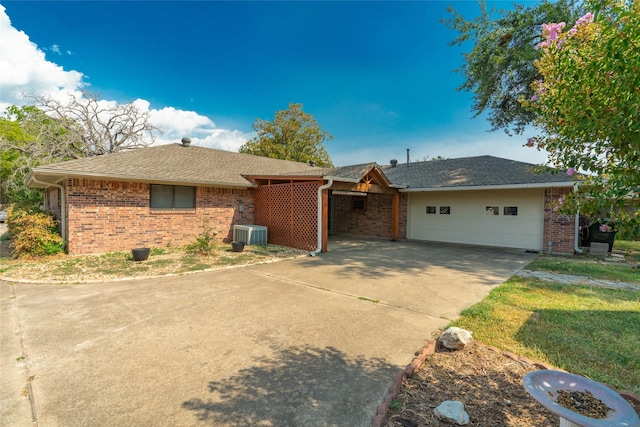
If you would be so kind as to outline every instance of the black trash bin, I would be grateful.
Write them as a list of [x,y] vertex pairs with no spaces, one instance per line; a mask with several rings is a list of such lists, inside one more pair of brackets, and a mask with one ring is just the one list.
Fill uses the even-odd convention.
[[589,243],[593,242],[602,243],[606,243],[609,245],[608,252],[612,252],[613,245],[615,240],[616,231],[599,231],[602,224],[598,223],[593,223],[589,228]]

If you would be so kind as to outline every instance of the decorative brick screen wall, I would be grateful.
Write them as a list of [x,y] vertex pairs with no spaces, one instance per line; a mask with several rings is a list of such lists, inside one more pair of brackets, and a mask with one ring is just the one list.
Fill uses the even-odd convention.
[[[149,203],[150,195],[149,184],[115,181],[79,179],[68,179],[66,185],[68,212],[67,230],[68,250],[69,254],[99,253],[119,250],[126,251],[136,247],[165,247],[169,245],[185,245],[195,241],[195,236],[202,232],[205,219],[212,229],[218,232],[217,236],[219,240],[231,240],[233,224],[251,224],[254,220],[253,214],[254,210],[253,196],[251,190],[200,187],[196,188],[196,209],[169,210],[151,209]],[[239,212],[238,205],[243,204],[243,212]]]
[[294,182],[278,184],[264,185],[256,189],[254,193],[255,201],[255,224],[267,226],[269,243],[306,250],[315,250],[317,245],[317,191],[320,183],[316,181],[310,182]]
[[[335,214],[333,220],[333,230],[337,233],[349,234],[369,237],[392,238],[392,195],[369,193],[366,199],[366,209],[362,210],[353,210],[353,198],[362,199],[361,197],[338,195],[332,196],[332,201],[335,205],[334,210]],[[400,193],[400,207],[398,239],[406,239],[407,229],[407,194]]]
[[558,198],[573,192],[573,188],[545,188],[544,203],[544,251],[559,254],[573,254],[575,241],[575,215],[562,215],[554,211],[553,206],[553,202],[557,202]]

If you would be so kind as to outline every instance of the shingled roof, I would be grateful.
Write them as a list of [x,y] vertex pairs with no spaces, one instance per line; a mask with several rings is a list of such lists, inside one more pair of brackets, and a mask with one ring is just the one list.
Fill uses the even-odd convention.
[[88,178],[189,185],[197,185],[231,187],[248,187],[255,186],[247,177],[265,176],[282,177],[325,177],[340,181],[357,182],[374,168],[382,172],[392,187],[403,188],[407,191],[419,191],[494,187],[569,186],[573,184],[572,178],[563,173],[534,173],[536,165],[490,156],[472,157],[400,164],[395,167],[370,163],[331,168],[314,167],[305,163],[281,160],[196,146],[185,146],[177,143],[51,164],[35,168],[26,179],[29,186],[41,186],[58,183],[67,178]]
[[36,186],[40,185],[37,181],[44,181],[48,183],[56,183],[67,177],[75,177],[180,184],[191,184],[234,187],[249,187],[254,185],[244,177],[250,175],[290,175],[296,173],[322,175],[322,168],[311,166],[305,163],[281,160],[196,146],[185,146],[176,143],[171,144],[51,164],[35,168],[27,179],[29,185]]
[[565,173],[533,172],[537,165],[490,156],[472,157],[411,163],[407,167],[407,164],[399,164],[395,167],[387,165],[381,167],[384,173],[393,184],[407,186],[407,191],[422,191],[430,189],[459,189],[481,187],[514,187],[543,186],[549,184],[556,186],[573,186],[572,178]]

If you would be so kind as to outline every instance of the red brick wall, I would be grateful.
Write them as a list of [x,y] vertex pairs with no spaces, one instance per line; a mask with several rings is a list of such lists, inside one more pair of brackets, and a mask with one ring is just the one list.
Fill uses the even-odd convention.
[[573,188],[545,188],[544,205],[544,252],[549,252],[557,254],[574,254],[575,236],[575,215],[562,215],[554,210],[554,202],[564,195],[572,192]]
[[[233,224],[252,224],[254,215],[253,193],[249,190],[198,187],[196,191],[196,208],[181,210],[151,210],[149,204],[149,184],[115,181],[80,179],[68,179],[66,183],[66,188],[68,211],[67,220],[68,250],[69,254],[83,254],[116,251],[127,251],[136,247],[164,247],[168,245],[185,245],[195,241],[195,236],[202,232],[205,219],[213,230],[218,232],[217,236],[219,240],[231,240]],[[237,210],[240,203],[244,206],[242,213]]]
[[[336,195],[332,196],[332,201],[335,205],[334,210],[335,213],[334,218],[333,230],[337,233],[356,235],[370,237],[391,238],[392,228],[392,195],[369,193],[366,198],[366,209],[363,211],[353,209],[353,196]],[[407,195],[401,192],[400,197],[399,234],[399,239],[406,239],[407,231]]]

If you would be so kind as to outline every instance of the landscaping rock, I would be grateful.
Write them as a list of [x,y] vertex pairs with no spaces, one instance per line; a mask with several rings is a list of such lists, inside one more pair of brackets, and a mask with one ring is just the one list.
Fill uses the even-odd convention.
[[469,417],[468,413],[464,409],[464,404],[459,401],[449,401],[451,400],[442,402],[439,406],[434,409],[434,415],[441,419],[461,425],[465,425],[469,423]]
[[446,331],[442,333],[438,339],[438,341],[448,349],[458,350],[464,348],[466,344],[472,341],[472,333],[469,331],[461,328],[455,327],[449,327]]

